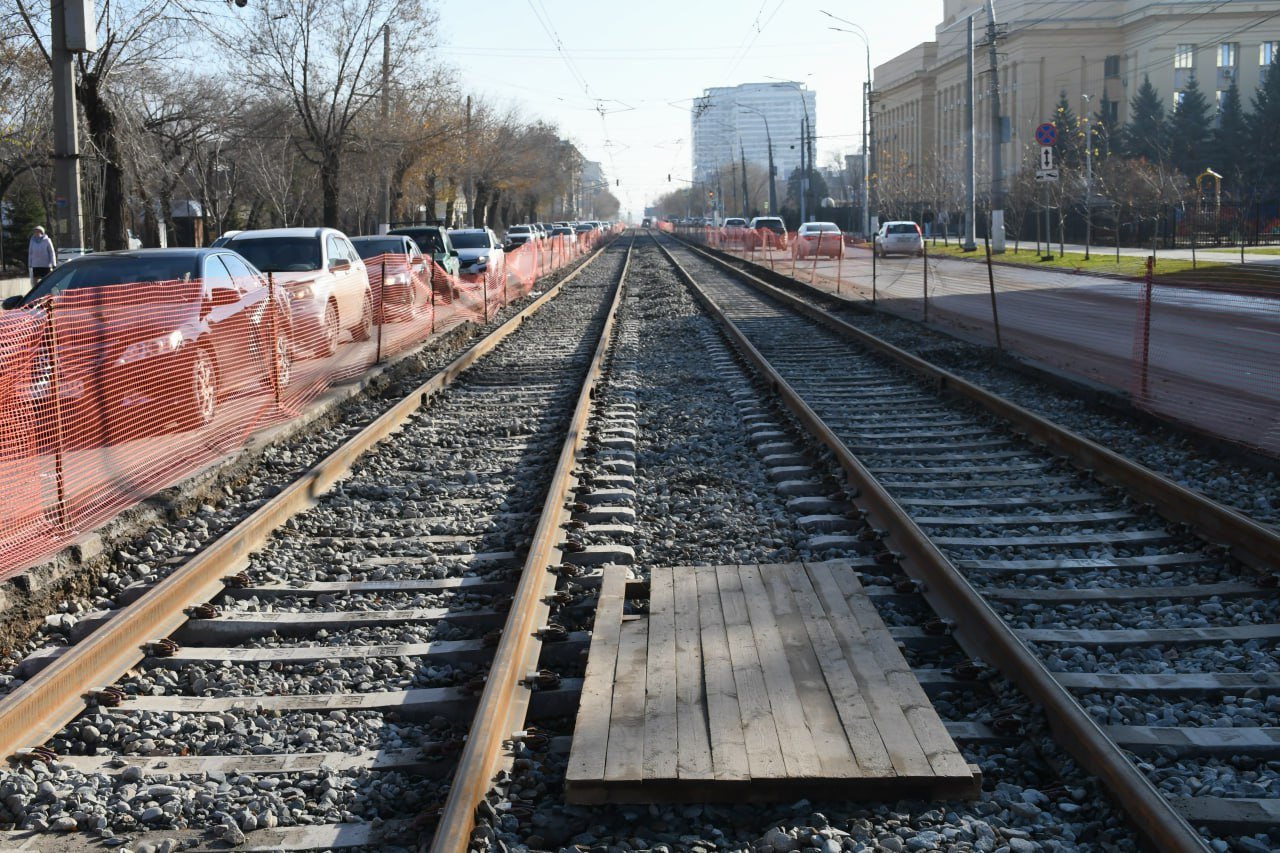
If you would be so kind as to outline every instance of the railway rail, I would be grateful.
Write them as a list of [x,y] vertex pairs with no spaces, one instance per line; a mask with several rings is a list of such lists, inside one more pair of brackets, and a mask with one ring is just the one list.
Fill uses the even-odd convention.
[[[1275,759],[1275,709],[1263,711],[1280,678],[1269,646],[1280,633],[1280,615],[1274,591],[1280,534],[881,341],[706,254],[681,247],[672,258],[749,358],[779,390],[794,415],[835,455],[873,526],[966,650],[998,667],[1045,707],[1066,748],[1107,783],[1149,840],[1161,849],[1205,849],[1207,843],[1191,823],[1217,830],[1264,831],[1277,824],[1275,797],[1163,796],[1179,772],[1196,779],[1195,790],[1213,792],[1198,776],[1210,777],[1224,756],[1251,755],[1250,765]],[[1242,704],[1255,710],[1244,729],[1169,726],[1170,714],[1156,714],[1152,725],[1112,725],[1114,715],[1145,722],[1144,709],[1187,693],[1218,698],[1224,711]],[[1162,768],[1128,758],[1160,754]],[[1153,660],[1167,671],[1151,673]],[[1275,782],[1258,784],[1261,795]]]
[[[0,747],[20,753],[36,772],[0,778],[3,785],[49,785],[47,795],[84,801],[73,826],[158,836],[186,828],[259,847],[411,846],[428,837],[436,850],[494,847],[499,841],[593,844],[591,832],[556,839],[556,823],[637,823],[629,812],[567,813],[556,805],[602,563],[634,564],[626,598],[642,598],[648,565],[838,559],[859,568],[924,686],[995,788],[973,812],[949,803],[918,834],[1016,842],[1035,837],[1014,825],[983,828],[995,798],[1012,796],[1026,827],[1120,849],[1130,844],[1105,805],[1091,806],[1081,777],[1029,757],[1039,718],[1024,696],[985,686],[1002,672],[1043,708],[1062,748],[1104,782],[1147,842],[1163,849],[1205,849],[1207,840],[1266,831],[1274,821],[1275,705],[1277,613],[1268,568],[1279,564],[1275,532],[1189,492],[696,251],[663,240],[661,249],[613,247],[503,328],[503,337],[470,351],[221,541],[226,557],[205,552],[105,625],[126,631],[111,643],[93,638],[46,660],[23,688],[0,701]],[[1260,796],[1215,795],[1213,774],[1242,754],[1254,761]],[[841,840],[824,815],[770,815],[816,846]],[[1052,797],[1097,814],[1084,838],[1046,823]],[[1233,725],[1175,725],[1188,690]],[[653,282],[678,274],[724,331]],[[748,826],[760,813],[691,811]],[[909,839],[893,815],[869,831]],[[665,372],[671,387],[660,395],[644,385]],[[1194,777],[1206,795],[1182,796]],[[1177,659],[1149,649],[1193,649]],[[695,352],[683,363],[662,348]],[[25,704],[43,689],[45,706]],[[46,791],[21,791],[38,804]]]
[[518,605],[537,593],[520,572],[523,557],[544,559],[550,521],[537,525],[547,478],[562,475],[580,437],[578,428],[609,332],[630,247],[615,243],[352,438],[244,521],[127,607],[80,623],[89,633],[79,643],[26,662],[27,681],[0,701],[0,747],[36,768],[37,774],[14,773],[1,782],[11,798],[40,776],[50,795],[81,806],[74,815],[38,828],[68,831],[82,824],[109,835],[129,830],[204,828],[237,845],[255,828],[254,844],[295,848],[384,845],[411,837],[440,805],[452,768],[472,759],[465,727],[479,705],[486,720],[495,685],[509,693],[526,672],[520,662],[538,642],[524,634],[531,609]]

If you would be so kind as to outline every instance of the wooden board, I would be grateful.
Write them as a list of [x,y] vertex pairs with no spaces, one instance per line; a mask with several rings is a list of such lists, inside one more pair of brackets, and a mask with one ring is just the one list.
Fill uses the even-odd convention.
[[566,799],[575,803],[598,803],[786,801],[805,797],[886,800],[902,798],[974,798],[980,793],[980,775],[964,760],[862,588],[849,560],[828,563],[660,568],[651,571],[648,617],[623,619],[626,569],[606,566],[566,781]]

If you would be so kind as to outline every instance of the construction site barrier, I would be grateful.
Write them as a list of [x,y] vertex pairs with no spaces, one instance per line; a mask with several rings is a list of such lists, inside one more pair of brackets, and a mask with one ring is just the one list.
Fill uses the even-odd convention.
[[48,556],[128,508],[240,448],[253,433],[295,417],[331,386],[364,374],[371,367],[463,323],[486,323],[512,302],[531,294],[540,278],[580,258],[609,235],[594,231],[521,245],[479,275],[454,277],[431,261],[390,254],[372,258],[332,278],[278,272],[266,276],[205,274],[205,278],[77,287],[0,314],[0,407],[6,428],[0,432],[0,579]]

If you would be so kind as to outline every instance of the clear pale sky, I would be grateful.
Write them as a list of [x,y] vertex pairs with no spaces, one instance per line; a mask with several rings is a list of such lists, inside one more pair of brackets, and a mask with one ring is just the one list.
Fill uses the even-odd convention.
[[817,93],[818,166],[829,165],[833,154],[855,152],[861,148],[861,89],[865,78],[866,48],[859,37],[830,30],[843,25],[822,14],[822,10],[859,24],[870,38],[872,68],[921,42],[931,40],[942,15],[943,0],[655,0],[624,4],[611,0],[440,0],[439,59],[460,71],[465,90],[505,105],[518,106],[526,117],[554,121],[589,159],[601,161],[609,180],[622,182],[609,188],[622,202],[623,215],[638,218],[645,204],[682,183],[667,183],[667,176],[690,177],[690,101],[707,87],[766,81],[771,77],[801,81]]

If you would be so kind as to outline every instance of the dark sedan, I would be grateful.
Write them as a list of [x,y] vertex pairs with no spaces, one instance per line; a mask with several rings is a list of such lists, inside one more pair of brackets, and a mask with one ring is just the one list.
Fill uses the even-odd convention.
[[292,356],[288,312],[282,293],[273,293],[264,276],[240,256],[230,250],[182,248],[109,252],[89,255],[57,268],[26,295],[4,300],[4,322],[29,322],[39,327],[42,342],[31,369],[29,395],[37,406],[52,400],[55,387],[67,433],[114,443],[154,432],[157,426],[176,423],[181,430],[205,427],[215,419],[221,402],[240,392],[272,387],[279,394],[289,382]]

